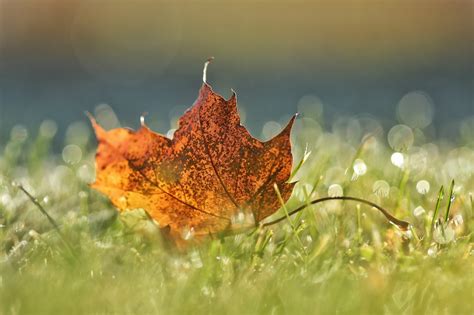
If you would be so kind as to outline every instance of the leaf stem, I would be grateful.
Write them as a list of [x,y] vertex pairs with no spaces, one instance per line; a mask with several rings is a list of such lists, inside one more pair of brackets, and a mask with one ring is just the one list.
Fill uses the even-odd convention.
[[209,57],[205,63],[204,62],[203,75],[203,83],[207,84],[207,70],[208,66],[213,59],[214,61],[214,57]]

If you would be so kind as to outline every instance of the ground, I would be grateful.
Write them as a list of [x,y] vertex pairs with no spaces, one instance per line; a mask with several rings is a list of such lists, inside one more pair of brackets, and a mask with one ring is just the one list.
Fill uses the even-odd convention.
[[[119,214],[105,197],[88,187],[94,176],[94,140],[87,125],[81,122],[71,125],[59,150],[55,123],[46,120],[37,131],[17,125],[11,132],[10,140],[0,146],[0,314],[338,314],[472,314],[474,297],[473,247],[474,137],[447,140],[427,139],[420,130],[410,130],[400,127],[387,136],[377,125],[367,133],[360,127],[370,125],[353,119],[326,132],[317,121],[302,120],[293,135],[295,165],[303,158],[305,146],[311,152],[294,177],[299,182],[286,206],[287,211],[320,197],[344,195],[364,198],[382,206],[396,216],[412,224],[407,232],[391,224],[375,209],[357,202],[332,201],[311,206],[289,219],[268,227],[252,229],[242,234],[210,238],[178,250],[165,239],[156,224],[140,209]],[[59,226],[57,231],[33,201],[37,201]],[[281,209],[273,218],[285,216],[285,209]],[[37,199],[32,201],[21,188]]]

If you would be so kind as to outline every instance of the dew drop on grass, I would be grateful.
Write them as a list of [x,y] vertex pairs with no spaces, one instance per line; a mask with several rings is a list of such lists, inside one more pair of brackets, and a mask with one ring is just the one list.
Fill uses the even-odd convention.
[[424,180],[421,180],[417,182],[416,187],[417,191],[421,194],[427,194],[430,190],[430,183],[428,181]]
[[367,166],[363,160],[361,159],[357,159],[354,161],[353,168],[354,172],[359,176],[360,176],[364,175],[367,171]]
[[443,229],[440,225],[434,230],[433,235],[433,240],[439,244],[447,244],[453,241],[455,236],[455,232],[454,231],[450,226],[445,226]]
[[213,289],[208,286],[203,286],[201,289],[201,294],[208,297],[214,297],[214,293]]
[[11,130],[10,137],[12,141],[19,142],[24,142],[28,137],[28,131],[25,126],[19,125],[15,125]]
[[431,246],[433,247],[430,247],[427,251],[428,256],[433,257],[435,257],[437,253],[437,247],[435,246]]
[[90,165],[86,164],[84,164],[78,168],[76,173],[79,179],[86,183],[91,183],[94,179],[94,170]]
[[203,267],[203,263],[201,259],[200,255],[198,251],[193,251],[190,255],[190,257],[191,263],[194,268],[198,269]]
[[388,137],[388,142],[391,148],[396,151],[401,151],[406,150],[411,147],[414,141],[414,136],[412,130],[408,126],[404,125],[396,125],[389,130]]
[[69,164],[77,164],[82,158],[82,151],[79,146],[72,144],[68,145],[66,145],[63,149],[62,154],[63,161]]
[[187,240],[191,240],[194,236],[194,229],[193,227],[189,228],[190,227],[185,227],[182,231],[181,235],[183,239],[187,241]]
[[382,180],[377,180],[373,185],[372,189],[375,194],[381,197],[387,197],[389,194],[390,190],[390,186],[386,181]]
[[232,225],[242,225],[245,221],[245,214],[241,211],[240,211],[231,217],[231,221]]
[[6,193],[5,193],[1,195],[0,196],[0,204],[4,205],[5,206],[10,203],[12,199],[10,195]]
[[456,226],[462,225],[464,222],[463,218],[461,214],[458,214],[453,217],[453,221]]
[[128,204],[127,203],[127,198],[125,196],[121,196],[118,198],[118,202],[124,205]]
[[58,127],[57,126],[56,122],[52,120],[46,120],[42,122],[40,126],[39,131],[41,135],[42,136],[46,138],[52,138],[56,135]]
[[333,184],[329,186],[328,191],[328,195],[331,197],[338,197],[343,196],[343,188],[338,184]]
[[419,206],[417,207],[413,210],[413,212],[414,216],[418,217],[422,215],[426,212],[424,208],[420,206]]
[[399,168],[402,168],[404,164],[404,156],[403,154],[399,152],[396,152],[391,155],[391,161],[393,165]]

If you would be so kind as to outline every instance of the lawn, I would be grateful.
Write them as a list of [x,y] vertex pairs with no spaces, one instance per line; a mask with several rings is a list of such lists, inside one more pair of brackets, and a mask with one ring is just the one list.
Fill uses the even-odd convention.
[[[474,307],[473,231],[474,227],[474,136],[472,122],[463,123],[459,139],[434,139],[429,133],[399,125],[384,131],[378,121],[369,117],[343,118],[327,128],[319,119],[300,118],[293,134],[295,163],[303,158],[305,150],[310,153],[294,177],[298,182],[291,198],[272,218],[279,218],[301,205],[308,204],[305,210],[274,225],[252,229],[240,234],[210,238],[177,250],[163,235],[158,226],[140,209],[119,214],[105,197],[89,188],[88,183],[93,182],[95,142],[86,119],[69,126],[63,141],[54,122],[45,120],[38,129],[17,126],[12,129],[8,141],[0,144],[0,314],[375,314],[472,314]],[[404,231],[392,224],[377,210],[362,203],[336,200],[309,206],[310,201],[318,198],[341,195],[363,198],[382,206],[398,218],[410,222],[410,230]],[[59,229],[49,221],[40,208],[46,210]],[[32,201],[22,188],[36,198]]]

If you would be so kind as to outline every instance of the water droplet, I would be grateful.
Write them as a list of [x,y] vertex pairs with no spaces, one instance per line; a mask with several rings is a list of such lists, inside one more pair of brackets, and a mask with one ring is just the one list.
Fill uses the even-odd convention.
[[464,223],[463,218],[464,217],[460,214],[458,214],[454,216],[453,221],[456,226],[461,225]]
[[449,226],[441,227],[441,225],[439,225],[435,230],[433,233],[433,240],[439,244],[446,244],[451,242],[454,240],[455,234],[454,230]]
[[235,227],[233,228],[238,228],[244,226],[253,226],[255,225],[255,221],[253,213],[250,211],[246,212],[240,211],[239,212],[232,216],[231,219],[231,224]]
[[391,160],[392,164],[396,166],[397,167],[402,168],[404,164],[404,156],[403,154],[399,152],[396,152],[391,155]]
[[187,241],[192,239],[194,236],[194,229],[193,227],[189,228],[190,227],[185,227],[182,231],[181,235],[183,239]]
[[46,120],[42,122],[40,126],[39,131],[42,136],[46,138],[52,138],[56,135],[58,127],[57,126],[56,122],[55,122],[51,120]]
[[357,159],[354,161],[353,168],[354,172],[359,176],[360,176],[364,175],[367,171],[367,167],[365,163],[362,159]]
[[198,251],[193,251],[190,256],[191,263],[194,268],[198,269],[203,267],[203,263],[201,259],[200,255]]
[[64,161],[65,162],[69,164],[77,164],[82,158],[82,151],[79,146],[72,144],[65,146],[62,152],[62,157]]
[[390,190],[390,186],[386,181],[382,180],[377,180],[373,185],[372,189],[374,193],[381,197],[387,197],[389,194]]
[[419,216],[423,215],[426,212],[424,208],[420,206],[416,207],[413,211],[414,216],[418,217]]
[[5,206],[9,203],[10,203],[12,199],[10,195],[6,193],[5,193],[1,195],[0,196],[0,203]]
[[424,180],[421,180],[417,182],[416,187],[417,191],[421,194],[427,194],[430,190],[430,183],[428,181]]
[[19,125],[15,125],[11,130],[10,137],[12,141],[21,142],[25,141],[28,137],[28,131],[25,126]]
[[245,214],[241,211],[239,211],[239,212],[232,216],[231,219],[231,224],[234,225],[242,225],[244,223],[245,219]]
[[427,252],[428,256],[433,257],[435,257],[437,253],[437,247],[435,246],[433,246],[429,248]]
[[406,150],[411,147],[414,141],[414,136],[412,130],[408,126],[404,125],[396,125],[389,130],[388,136],[388,140],[390,147],[394,150],[399,151]]
[[203,286],[201,289],[202,296],[203,295],[209,297],[214,297],[215,294],[214,293],[213,289],[208,286]]
[[343,196],[343,188],[338,184],[333,184],[329,186],[328,191],[328,195],[331,197],[338,197]]
[[94,169],[88,164],[84,164],[78,168],[76,173],[79,179],[86,183],[91,183],[94,179]]

